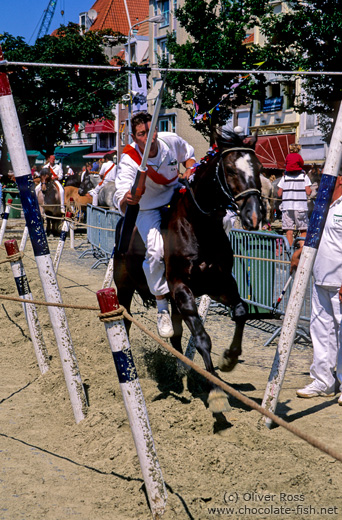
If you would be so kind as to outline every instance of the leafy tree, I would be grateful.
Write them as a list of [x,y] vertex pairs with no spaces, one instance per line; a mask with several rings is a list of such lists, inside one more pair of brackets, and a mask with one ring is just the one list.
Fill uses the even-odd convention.
[[[315,0],[313,1],[295,1],[287,2],[288,10],[279,14],[273,14],[263,19],[262,28],[268,42],[262,50],[263,56],[271,68],[287,70],[324,71],[341,71],[342,39],[342,16],[341,5],[338,0]],[[328,140],[337,108],[342,97],[342,81],[340,75],[333,76],[326,75],[322,76],[305,76],[302,85],[304,94],[296,100],[296,109],[300,112],[306,112],[319,115],[320,128]]]
[[[177,10],[177,20],[190,36],[185,44],[177,44],[175,35],[168,35],[168,49],[173,56],[171,67],[175,68],[226,69],[256,69],[255,63],[264,62],[263,68],[269,70],[304,70],[339,71],[342,51],[342,11],[338,0],[291,1],[282,3],[286,6],[283,12],[273,8],[276,4],[262,0],[185,0],[183,7]],[[236,81],[236,77],[221,74],[169,73],[168,84],[172,87],[175,97],[168,102],[178,101],[177,106],[186,109],[191,119],[193,112],[192,105],[186,104],[188,100],[194,99],[201,113],[207,112],[215,106],[229,90],[230,85]],[[307,76],[303,82],[305,95],[295,100],[295,109],[300,112],[316,113],[320,115],[320,128],[328,138],[334,110],[341,99],[341,76]],[[214,111],[209,123],[221,123],[229,117],[232,109],[253,99],[263,99],[265,95],[264,91],[267,78],[260,74],[251,75],[220,104],[219,111]],[[246,32],[257,25],[265,40],[263,46],[244,43]],[[196,128],[205,134],[211,133],[208,119],[196,124]]]
[[[189,68],[222,70],[227,69],[256,68],[255,63],[260,61],[259,49],[255,46],[247,46],[244,42],[248,30],[259,24],[259,19],[272,10],[267,0],[242,0],[238,1],[228,0],[185,0],[183,7],[179,8],[176,13],[179,24],[185,29],[189,36],[185,44],[177,44],[175,35],[169,34],[167,46],[173,57],[171,67],[184,69]],[[176,93],[173,101],[182,97],[176,106],[185,108],[192,119],[193,107],[185,102],[193,99],[198,105],[199,113],[207,113],[223,99],[219,107],[212,112],[211,117],[196,123],[196,128],[206,135],[210,133],[209,121],[214,124],[226,121],[231,113],[232,109],[247,102],[252,98],[259,98],[263,96],[264,77],[247,77],[240,87],[235,89],[233,95],[230,88],[237,80],[237,74],[209,73],[168,73],[168,86]]]
[[[112,109],[127,89],[127,80],[124,74],[117,71],[65,68],[8,66],[7,70],[20,121],[26,147],[38,150],[45,155],[51,154],[56,144],[70,141],[70,133],[74,125],[82,121],[91,121],[98,118],[113,118]],[[119,34],[115,34],[110,30],[95,32],[89,31],[81,35],[79,25],[71,23],[67,26],[61,26],[57,31],[56,36],[45,36],[30,47],[21,37],[16,38],[7,33],[0,35],[0,41],[5,58],[9,61],[74,64],[110,65],[104,50],[104,36],[112,36],[106,40],[106,45],[116,46],[126,39]]]

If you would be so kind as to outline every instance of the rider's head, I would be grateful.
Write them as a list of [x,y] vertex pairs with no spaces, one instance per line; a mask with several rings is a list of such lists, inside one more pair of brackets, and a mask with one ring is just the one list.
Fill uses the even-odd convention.
[[[138,146],[141,152],[143,153],[147,142],[152,119],[152,116],[146,112],[139,112],[133,117],[131,121],[132,131],[132,137],[134,141]],[[157,129],[155,127],[153,134],[149,153],[149,157],[153,157],[157,155],[158,149],[157,133]]]
[[131,121],[132,135],[135,136],[136,132],[136,128],[137,126],[142,124],[146,124],[152,120],[152,116],[148,113],[145,111],[140,111],[142,112],[138,112],[132,117]]

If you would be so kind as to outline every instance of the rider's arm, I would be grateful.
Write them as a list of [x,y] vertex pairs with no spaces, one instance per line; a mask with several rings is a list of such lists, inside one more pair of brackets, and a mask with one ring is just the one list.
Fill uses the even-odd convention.
[[121,214],[124,215],[128,204],[137,204],[141,198],[133,197],[130,191],[134,183],[136,177],[138,166],[134,163],[130,157],[124,154],[121,159],[119,165],[117,165],[117,169],[115,179],[116,191],[114,195],[114,206],[118,208]]

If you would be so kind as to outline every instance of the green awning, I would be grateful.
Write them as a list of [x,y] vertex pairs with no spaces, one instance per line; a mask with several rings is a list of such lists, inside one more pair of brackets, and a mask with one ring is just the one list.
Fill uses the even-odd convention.
[[61,147],[59,146],[55,148],[54,152],[56,159],[60,159],[61,160],[65,158],[69,158],[70,156],[74,156],[78,154],[81,156],[86,153],[91,151],[92,147],[92,145],[88,145],[86,146],[67,146]]

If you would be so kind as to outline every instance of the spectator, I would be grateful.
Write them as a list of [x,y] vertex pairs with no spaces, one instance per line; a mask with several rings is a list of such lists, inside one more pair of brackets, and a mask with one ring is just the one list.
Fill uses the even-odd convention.
[[93,198],[92,204],[97,207],[98,201],[98,196],[99,192],[104,185],[109,182],[115,180],[116,172],[116,166],[113,160],[113,156],[110,154],[105,154],[104,161],[102,165],[99,173],[101,180],[99,184],[93,189],[88,192]]
[[[297,396],[304,398],[312,398],[318,396],[328,397],[335,395],[335,388],[336,380],[342,392],[342,336],[341,332],[342,314],[342,172],[337,179],[326,221],[317,253],[313,269],[315,281],[313,289],[310,330],[313,347],[313,362],[310,369],[310,375],[313,381],[302,389],[297,390]],[[296,269],[302,248],[294,253],[291,264],[291,270]],[[338,400],[338,404],[342,406],[342,393]],[[336,379],[334,374],[336,368]]]
[[304,163],[302,158],[299,153],[300,145],[290,145],[290,152],[286,158],[286,170],[278,185],[278,198],[282,198],[281,211],[282,209],[282,226],[290,246],[293,244],[293,235],[295,228],[299,231],[301,237],[305,238],[308,225],[308,207],[307,198],[311,193],[311,182],[309,178],[302,169]]

